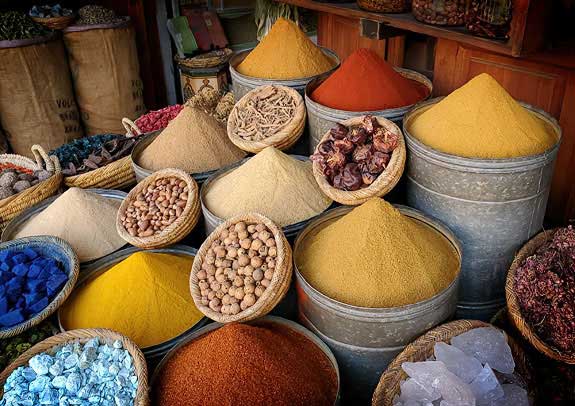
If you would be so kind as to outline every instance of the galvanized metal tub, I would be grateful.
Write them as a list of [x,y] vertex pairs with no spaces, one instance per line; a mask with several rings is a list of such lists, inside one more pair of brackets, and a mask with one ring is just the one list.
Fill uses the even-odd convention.
[[561,130],[556,121],[546,113],[526,104],[521,104],[546,123],[557,136],[557,144],[542,154],[508,159],[476,159],[459,157],[434,150],[417,140],[409,131],[410,123],[419,115],[441,99],[436,98],[418,106],[405,116],[403,129],[408,150],[407,170],[407,200],[408,204],[442,221],[452,229],[462,243],[463,255],[461,284],[457,315],[461,318],[488,320],[505,304],[505,284],[506,274],[517,250],[542,227],[553,171],[561,137]]
[[[343,376],[350,377],[342,382],[343,393],[367,392],[366,396],[370,398],[382,372],[397,353],[410,342],[427,330],[449,319],[455,312],[459,274],[446,289],[431,298],[421,302],[396,308],[368,308],[349,305],[330,298],[321,293],[309,284],[298,270],[298,254],[305,239],[349,212],[354,208],[347,206],[331,210],[314,220],[298,235],[294,247],[294,267],[298,300],[299,317],[302,322],[327,338],[326,342],[338,357]],[[461,259],[461,250],[456,238],[447,227],[435,220],[430,219],[417,210],[397,205],[396,207],[404,214],[433,228],[446,238],[452,245],[457,256]]]
[[[61,195],[59,193],[58,195],[52,196],[44,200],[38,204],[26,210],[10,221],[2,232],[1,237],[1,241],[4,242],[12,240],[23,225],[45,209]],[[127,193],[121,191],[104,189],[92,188],[94,189],[86,189],[86,190],[104,197],[122,201],[127,195]],[[82,262],[82,266],[89,264],[97,260]]]
[[[77,288],[105,272],[118,263],[135,253],[143,250],[136,247],[129,247],[113,253],[82,268],[76,287]],[[206,317],[202,317],[197,323],[181,334],[163,343],[148,347],[142,348],[142,351],[150,368],[158,363],[167,352],[182,340],[197,330],[206,325],[209,321]],[[164,253],[188,256],[195,256],[198,251],[194,248],[182,245],[174,245],[168,248],[145,250],[147,252]],[[61,313],[59,309],[57,314],[58,324],[61,332],[66,331],[61,321]]]
[[[383,117],[392,121],[399,125],[405,115],[414,105],[414,104],[397,108],[377,111],[371,111],[357,112],[334,109],[320,104],[311,99],[312,92],[323,82],[330,76],[331,72],[311,80],[306,86],[304,98],[307,110],[307,117],[309,133],[310,154],[314,154],[316,147],[326,133],[338,123],[347,119],[368,114],[379,117]],[[398,73],[407,78],[418,82],[426,86],[429,91],[428,95],[425,99],[430,97],[433,90],[432,82],[425,76],[417,72],[408,69],[398,68],[394,68]]]
[[[269,316],[265,316],[245,323],[252,325],[260,325],[268,323],[276,323],[287,327],[305,336],[323,352],[330,361],[337,376],[337,396],[333,406],[338,406],[340,403],[340,392],[341,388],[340,381],[340,373],[337,361],[330,349],[326,344],[310,331],[299,324],[279,317]],[[222,327],[223,324],[214,322],[195,331],[182,340],[168,352],[157,366],[152,376],[151,385],[152,391],[156,384],[162,369],[171,357],[181,348],[190,342],[204,335]],[[288,364],[286,368],[290,367]]]
[[[238,100],[250,91],[259,86],[268,85],[284,85],[296,89],[303,97],[305,89],[307,83],[316,77],[321,75],[304,78],[286,80],[274,79],[267,79],[251,77],[239,73],[236,69],[238,65],[242,62],[253,49],[253,48],[238,53],[233,56],[230,61],[230,72],[232,80],[232,87],[236,100]],[[321,48],[322,51],[335,62],[334,66],[328,73],[332,72],[339,67],[340,61],[337,55],[332,51],[326,48]]]

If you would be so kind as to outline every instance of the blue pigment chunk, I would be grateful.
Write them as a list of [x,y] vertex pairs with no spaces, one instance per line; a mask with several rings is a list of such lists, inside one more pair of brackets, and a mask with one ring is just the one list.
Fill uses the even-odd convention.
[[29,311],[33,314],[39,313],[40,312],[46,308],[49,303],[49,301],[47,297],[43,297],[43,298],[39,300],[35,303],[29,307]]
[[21,310],[14,310],[1,315],[0,316],[0,326],[5,327],[10,327],[20,323],[24,321],[25,319],[23,314]]

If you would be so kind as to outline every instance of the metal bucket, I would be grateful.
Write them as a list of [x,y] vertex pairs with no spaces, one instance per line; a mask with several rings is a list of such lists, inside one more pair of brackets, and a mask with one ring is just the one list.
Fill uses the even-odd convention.
[[[284,85],[295,89],[303,96],[307,83],[320,75],[304,78],[286,80],[274,79],[265,79],[246,76],[238,72],[236,68],[247,56],[254,48],[237,53],[230,59],[230,72],[232,80],[232,88],[236,100],[238,100],[250,91],[259,86],[268,85]],[[335,62],[334,67],[326,73],[330,73],[339,67],[340,61],[337,55],[332,51],[326,48],[321,48],[322,51]]]
[[[174,245],[168,248],[145,250],[135,247],[130,247],[116,252],[96,261],[81,269],[80,275],[76,285],[76,289],[89,281],[102,274],[118,263],[135,253],[141,251],[181,255],[186,256],[195,256],[198,251],[194,248],[182,245]],[[181,341],[200,328],[206,325],[209,321],[206,317],[202,317],[197,323],[181,334],[163,343],[149,347],[141,348],[150,369],[160,361],[168,351]],[[59,309],[57,315],[59,328],[62,332],[66,331],[63,326],[61,320],[61,313]]]
[[[447,288],[433,297],[421,302],[396,308],[368,308],[349,305],[330,298],[318,291],[307,282],[298,270],[297,258],[303,242],[309,236],[351,211],[352,207],[346,206],[330,210],[312,222],[298,235],[294,247],[294,267],[300,320],[305,324],[327,338],[326,342],[338,357],[343,376],[349,377],[347,381],[343,379],[343,393],[362,393],[370,397],[383,371],[396,354],[422,333],[450,318],[455,313],[459,273]],[[451,243],[459,258],[461,258],[461,252],[458,241],[448,228],[440,223],[425,216],[419,211],[403,206],[397,206],[401,213],[434,229]]]
[[[149,133],[139,136],[139,139],[137,143],[134,147],[131,154],[131,160],[134,171],[136,176],[136,180],[138,183],[145,178],[151,175],[154,171],[149,170],[142,167],[138,164],[140,155],[145,148],[160,134],[162,130],[157,131]],[[210,171],[199,173],[195,173],[191,174],[192,178],[200,185],[211,175],[217,170]]]
[[[279,317],[269,316],[265,316],[246,323],[252,325],[260,325],[268,323],[276,323],[287,327],[305,336],[323,352],[330,361],[337,376],[337,396],[333,406],[340,405],[340,373],[336,359],[328,346],[314,334],[299,324]],[[178,350],[194,340],[223,326],[223,324],[214,322],[202,328],[197,330],[181,341],[170,351],[165,356],[157,366],[152,376],[151,385],[152,391],[155,386],[162,369],[168,361]]]
[[539,231],[542,227],[553,171],[561,137],[561,130],[555,120],[544,112],[526,104],[521,104],[546,123],[557,135],[557,144],[542,154],[524,157],[505,159],[476,159],[460,157],[440,152],[423,144],[409,133],[410,122],[441,99],[437,98],[419,105],[405,116],[403,128],[408,149],[407,174],[407,198],[408,204],[442,221],[449,226],[462,242],[463,252],[461,286],[458,307],[458,317],[463,318],[487,320],[505,305],[505,284],[506,274],[516,252],[522,244]]
[[[310,153],[313,154],[316,147],[326,133],[338,123],[347,119],[368,114],[379,117],[383,117],[392,121],[399,125],[405,115],[414,105],[410,105],[398,108],[376,111],[354,112],[335,109],[319,104],[311,99],[312,92],[332,74],[328,73],[316,78],[309,82],[305,88],[305,102],[307,110],[307,117],[309,132]],[[425,99],[429,98],[432,92],[433,88],[431,81],[425,76],[417,72],[408,69],[394,68],[398,73],[407,78],[418,82],[426,86],[429,90],[429,94]]]

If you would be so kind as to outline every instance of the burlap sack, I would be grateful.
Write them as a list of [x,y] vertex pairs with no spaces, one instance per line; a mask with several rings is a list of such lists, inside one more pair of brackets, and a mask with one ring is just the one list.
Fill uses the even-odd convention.
[[133,120],[145,113],[143,98],[143,85],[141,80],[134,31],[127,18],[123,23],[109,25],[71,26],[64,30],[64,40],[68,51],[69,59],[77,100],[85,130],[88,135],[112,132],[123,133],[122,118],[127,117]]
[[15,154],[31,157],[31,146],[38,143],[48,151],[84,135],[80,122],[78,109],[74,97],[69,68],[62,40],[51,37],[31,40],[0,41],[0,124]]

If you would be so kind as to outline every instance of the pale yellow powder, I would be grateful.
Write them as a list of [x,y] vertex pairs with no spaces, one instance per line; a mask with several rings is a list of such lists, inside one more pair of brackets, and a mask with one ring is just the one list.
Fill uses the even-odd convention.
[[471,158],[509,158],[527,156],[542,153],[558,142],[555,136],[544,122],[516,102],[494,78],[487,74],[480,74],[414,119],[408,129],[411,134],[425,144],[437,150],[453,155]]
[[313,176],[311,162],[303,162],[291,157],[272,147],[268,147],[236,169],[218,179],[210,185],[205,196],[205,202],[209,210],[218,217],[226,219],[238,214],[250,212],[258,212],[268,217],[281,226],[287,226],[310,218],[321,213],[333,202],[322,193]]
[[18,231],[15,238],[43,235],[57,236],[70,243],[82,263],[99,258],[111,253],[122,247],[126,243],[117,233],[115,224],[117,212],[121,204],[120,200],[110,199],[79,188],[70,188],[41,212],[27,221]]
[[383,199],[373,198],[302,241],[302,248],[295,258],[298,269],[308,283],[327,296],[343,303],[362,307],[385,308],[401,306],[416,303],[430,298],[448,287],[453,281],[459,271],[459,260],[455,249],[446,238],[426,224],[403,215]]

